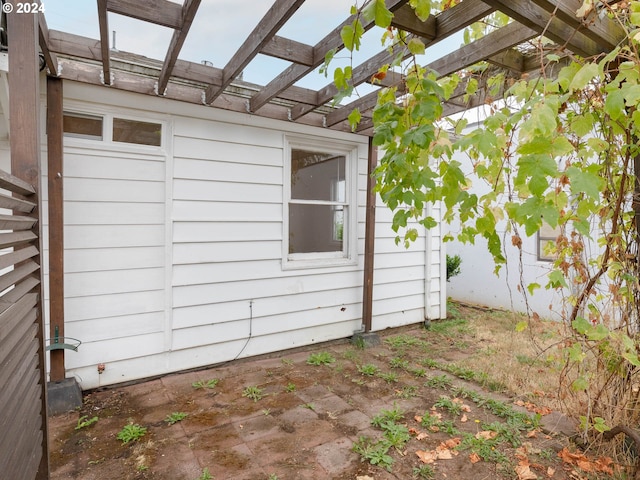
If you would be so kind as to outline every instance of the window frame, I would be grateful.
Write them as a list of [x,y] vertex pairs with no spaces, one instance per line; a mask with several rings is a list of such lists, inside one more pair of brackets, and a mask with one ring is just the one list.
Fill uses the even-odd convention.
[[545,223],[544,225],[553,231],[553,236],[543,235],[540,228],[536,233],[537,247],[537,261],[546,263],[555,261],[556,257],[545,255],[544,250],[545,245],[549,242],[555,243],[557,239],[561,232],[559,226],[553,229]]
[[[357,265],[357,184],[358,144],[331,139],[313,138],[287,134],[284,143],[283,193],[283,221],[282,270]],[[345,157],[345,197],[344,202],[334,201],[297,200],[291,198],[292,149],[310,150]],[[289,207],[292,203],[299,205],[341,205],[343,210],[342,250],[330,252],[289,253]],[[332,228],[331,237],[335,239],[335,229],[332,221]]]

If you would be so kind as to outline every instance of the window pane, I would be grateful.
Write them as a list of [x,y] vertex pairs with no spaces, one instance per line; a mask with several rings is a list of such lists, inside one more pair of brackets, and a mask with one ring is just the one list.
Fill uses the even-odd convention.
[[162,128],[161,124],[114,118],[113,121],[113,141],[118,142],[157,146],[161,146],[161,132]]
[[292,149],[291,154],[291,199],[330,201],[344,202],[346,197],[345,166],[346,160],[344,156],[304,150]]
[[322,205],[308,205],[290,204],[289,209],[289,253],[336,252],[343,252],[343,242],[344,210],[342,206]]
[[103,121],[102,117],[65,112],[63,115],[63,131],[67,136],[99,140],[103,140]]

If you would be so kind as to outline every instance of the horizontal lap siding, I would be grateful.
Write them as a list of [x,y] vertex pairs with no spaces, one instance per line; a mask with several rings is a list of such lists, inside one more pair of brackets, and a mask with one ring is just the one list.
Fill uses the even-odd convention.
[[93,366],[90,379],[85,372],[79,374],[85,386],[97,386],[100,381],[95,364],[120,361],[163,352],[165,346],[164,333],[165,324],[166,226],[165,190],[166,168],[165,156],[161,153],[131,153],[126,146],[112,150],[103,142],[87,142],[75,144],[68,138],[65,154],[64,214],[65,228],[65,301],[66,335],[83,341],[78,354],[70,351],[65,357],[66,368],[72,370]]
[[[238,341],[239,348],[228,349],[231,355],[236,356],[251,332],[252,339],[244,353],[273,351],[323,339],[345,337],[361,324],[362,268],[355,266],[300,270],[282,270],[284,138],[281,131],[185,119],[176,120],[174,145],[173,222],[173,331],[172,348],[177,351],[211,344],[217,354],[223,351],[222,345]],[[321,336],[314,333],[317,328],[324,332]],[[360,148],[361,154],[366,154],[366,149]]]

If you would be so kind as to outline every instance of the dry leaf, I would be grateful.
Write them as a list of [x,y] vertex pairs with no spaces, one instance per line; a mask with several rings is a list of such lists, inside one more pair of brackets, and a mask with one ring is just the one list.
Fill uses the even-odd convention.
[[548,478],[553,478],[553,477],[555,473],[555,469],[551,467],[548,467],[546,473]]
[[428,434],[423,432],[420,432],[416,437],[417,440],[422,440],[426,438],[428,438]]
[[530,430],[526,435],[527,438],[537,438],[537,430]]
[[423,417],[421,416],[416,415],[414,418],[418,423],[422,423]]
[[481,431],[477,433],[475,437],[478,439],[490,440],[496,438],[498,434],[497,432],[493,431]]
[[357,475],[356,480],[374,480],[373,478],[367,475],[363,476],[358,476]]
[[456,438],[452,438],[447,440],[446,441],[441,443],[440,446],[448,448],[454,448],[461,444],[461,439],[457,437]]
[[415,452],[418,457],[423,463],[428,464],[434,463],[437,458],[437,453],[434,451],[423,451],[419,450]]
[[468,418],[466,414],[463,414],[461,418],[460,417],[460,421],[464,423],[468,421]]
[[470,460],[472,464],[478,463],[481,459],[479,455],[477,453],[473,453],[469,455]]
[[453,458],[451,450],[445,448],[445,449],[438,447],[436,449],[437,459],[441,459],[442,460],[447,459],[451,459]]
[[461,406],[461,410],[468,413],[472,411],[471,410],[470,406],[466,404],[462,404]]
[[515,467],[515,471],[518,476],[518,480],[537,480],[537,475],[533,473],[530,469],[529,465],[519,465]]

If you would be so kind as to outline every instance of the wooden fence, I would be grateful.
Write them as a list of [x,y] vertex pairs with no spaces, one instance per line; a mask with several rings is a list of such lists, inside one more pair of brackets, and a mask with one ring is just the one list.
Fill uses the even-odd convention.
[[43,386],[44,378],[42,364],[44,360],[41,326],[40,265],[39,252],[37,195],[35,189],[27,183],[0,170],[0,188],[19,195],[15,197],[0,193],[0,207],[14,214],[0,214],[0,386],[0,477],[13,480],[47,478],[48,472],[42,472],[43,456],[46,456],[46,420],[44,390]]

